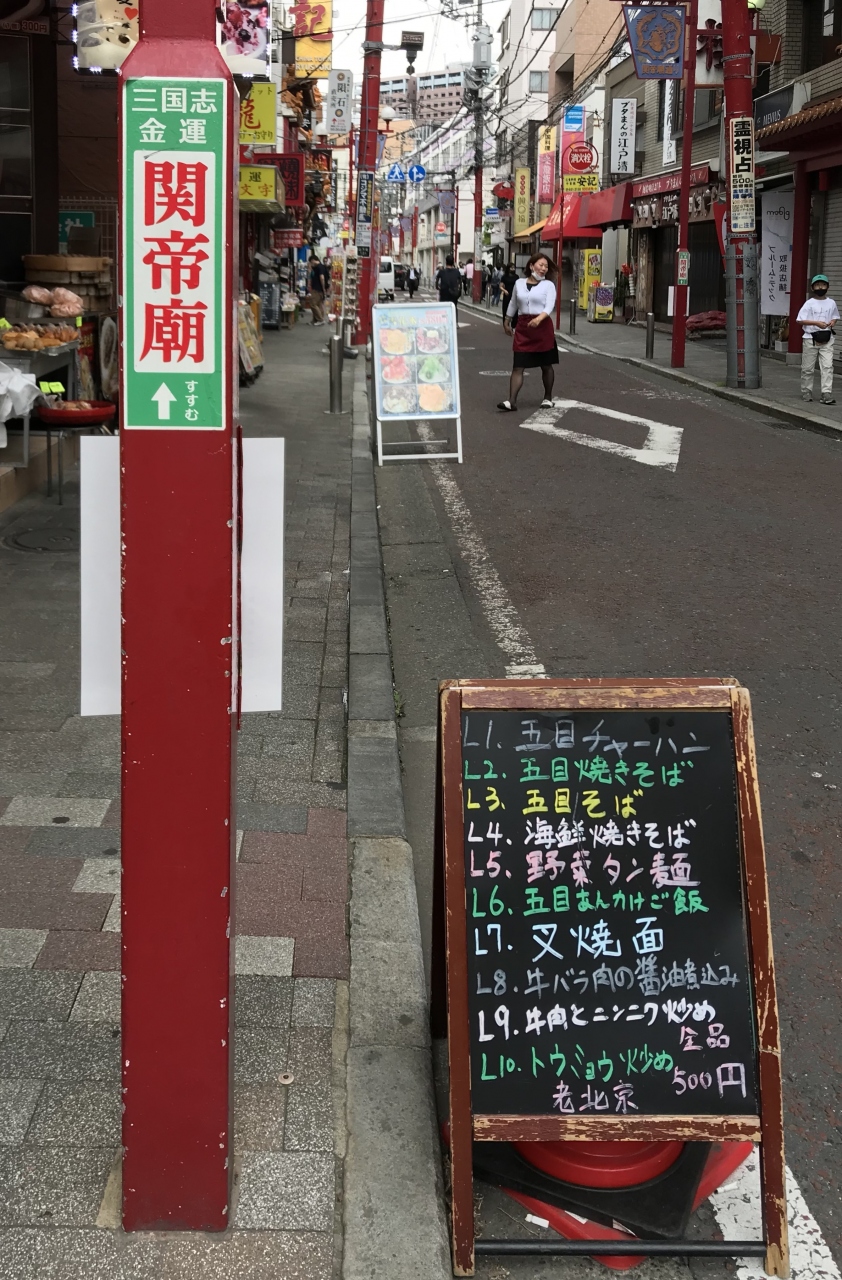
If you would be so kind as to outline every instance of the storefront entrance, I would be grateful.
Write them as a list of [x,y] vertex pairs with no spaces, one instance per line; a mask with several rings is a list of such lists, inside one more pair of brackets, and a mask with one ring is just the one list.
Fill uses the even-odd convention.
[[725,310],[725,284],[723,263],[715,223],[710,221],[689,224],[690,277],[690,315],[704,312]]
[[678,238],[678,228],[674,225],[657,229],[652,237],[654,242],[653,265],[653,310],[656,321],[665,322],[670,320],[668,313],[669,287],[674,284],[675,266]]

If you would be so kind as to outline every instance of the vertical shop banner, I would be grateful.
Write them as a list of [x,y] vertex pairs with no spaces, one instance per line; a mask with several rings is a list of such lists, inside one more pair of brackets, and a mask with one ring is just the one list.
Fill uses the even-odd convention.
[[530,225],[531,181],[531,170],[527,167],[520,167],[515,170],[515,184],[513,230],[513,236],[517,237],[525,232]]
[[314,77],[326,77],[331,68],[333,32],[332,28],[333,0],[320,0],[316,3],[310,3],[306,0],[298,0],[288,11],[294,22],[293,34],[295,42],[295,72],[297,78]]
[[654,6],[638,7],[623,5],[623,12],[637,78],[641,80],[654,79],[681,79],[683,72],[684,51],[685,11],[683,6]]
[[304,183],[304,153],[279,155],[274,158],[274,162],[283,180],[285,189],[285,202],[287,206],[305,206]]
[[575,189],[569,185],[572,172],[569,162],[570,151],[571,147],[585,139],[585,109],[583,104],[577,104],[565,108],[562,119],[561,141],[559,146],[561,185],[563,191]]
[[[698,0],[698,18],[696,42],[696,88],[718,88],[724,86],[724,56],[722,40],[722,7],[721,0]],[[752,34],[750,38],[753,60],[753,73],[755,68],[757,36]]]
[[372,243],[372,224],[374,208],[374,172],[367,170],[359,170],[357,175],[356,222],[355,242],[357,247],[357,256],[361,258],[367,258],[371,256]]
[[552,204],[555,197],[555,178],[557,130],[555,126],[544,126],[539,130],[538,145],[537,184],[536,198],[539,204]]
[[232,73],[250,76],[269,76],[271,59],[272,14],[270,0],[225,0],[216,10],[219,17],[218,32],[218,43],[223,56]]
[[663,134],[662,153],[662,162],[664,166],[675,165],[677,157],[676,142],[673,136],[673,120],[676,98],[676,84],[675,80],[667,79],[664,86],[664,96],[662,130]]
[[259,145],[264,146],[275,146],[277,141],[277,85],[273,82],[253,82],[248,96],[240,99],[239,146]]
[[329,74],[326,119],[329,134],[347,134],[351,128],[353,108],[353,76],[350,70],[332,69]]
[[637,98],[619,98],[612,101],[611,149],[610,170],[612,174],[626,176],[634,174],[635,166],[635,146],[637,111]]
[[729,146],[730,158],[729,171],[730,193],[730,231],[737,234],[752,233],[756,227],[755,204],[754,117],[732,117],[729,123]]
[[125,429],[224,429],[226,397],[222,302],[224,296],[223,255],[219,246],[225,234],[225,192],[223,188],[227,151],[227,82],[219,79],[144,78],[127,80],[124,113],[123,211],[123,256],[124,294],[131,302],[123,315]]
[[783,316],[789,314],[790,307],[792,232],[794,205],[794,192],[779,193],[772,191],[763,193],[761,197],[761,253],[762,257],[760,290],[761,314]]

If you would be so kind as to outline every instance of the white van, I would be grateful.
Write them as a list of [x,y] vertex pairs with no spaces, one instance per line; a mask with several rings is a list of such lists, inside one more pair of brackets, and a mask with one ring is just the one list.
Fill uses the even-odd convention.
[[395,297],[395,275],[393,258],[384,256],[380,261],[378,281],[378,299],[383,299],[388,302],[393,302]]

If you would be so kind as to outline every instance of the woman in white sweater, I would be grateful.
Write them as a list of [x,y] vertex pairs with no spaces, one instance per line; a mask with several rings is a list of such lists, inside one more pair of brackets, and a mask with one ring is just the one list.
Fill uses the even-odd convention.
[[512,335],[514,319],[513,367],[510,379],[510,397],[498,403],[498,408],[509,413],[515,409],[526,368],[541,368],[544,393],[541,407],[551,407],[554,378],[554,367],[559,361],[552,316],[556,302],[556,288],[548,278],[552,266],[545,254],[537,253],[528,260],[526,277],[517,281],[508,304],[504,326],[506,333]]

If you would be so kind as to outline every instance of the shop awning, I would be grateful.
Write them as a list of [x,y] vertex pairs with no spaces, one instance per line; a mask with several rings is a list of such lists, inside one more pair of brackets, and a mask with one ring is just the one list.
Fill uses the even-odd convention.
[[547,219],[543,219],[525,230],[514,237],[515,240],[522,240],[531,238],[535,234],[546,226]]
[[582,198],[581,217],[585,225],[606,227],[631,222],[632,216],[631,198],[632,192],[632,182],[625,182],[597,192],[584,194]]
[[544,227],[542,241],[548,242],[553,240],[582,238],[599,240],[602,236],[602,227],[584,224],[582,217],[583,198],[580,193],[559,193]]
[[818,134],[825,134],[835,142],[838,140],[838,130],[842,122],[842,97],[837,96],[805,107],[801,110],[774,123],[757,130],[756,139],[760,150],[775,150],[788,149],[792,151],[803,150],[808,142],[813,146]]

